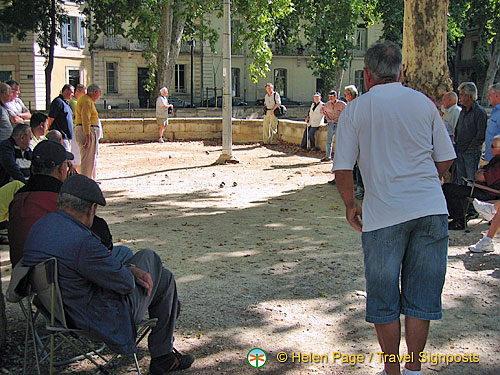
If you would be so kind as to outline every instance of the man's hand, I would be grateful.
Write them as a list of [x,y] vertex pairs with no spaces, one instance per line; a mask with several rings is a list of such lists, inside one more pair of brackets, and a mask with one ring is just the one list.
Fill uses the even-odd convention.
[[134,266],[130,266],[129,268],[133,275],[136,283],[137,284],[145,288],[147,293],[147,296],[150,296],[153,287],[153,283],[152,278],[150,274]]
[[89,133],[87,136],[86,134],[85,144],[84,142],[83,148],[85,149],[89,147],[90,143],[90,137],[91,137]]
[[346,205],[346,218],[350,225],[356,230],[360,232],[362,232],[362,208],[358,201],[357,200],[353,200]]

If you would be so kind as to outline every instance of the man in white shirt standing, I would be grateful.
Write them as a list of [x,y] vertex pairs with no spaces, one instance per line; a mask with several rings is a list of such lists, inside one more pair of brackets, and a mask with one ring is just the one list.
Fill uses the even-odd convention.
[[458,97],[456,93],[452,91],[443,94],[442,104],[443,120],[449,135],[452,141],[454,136],[455,130],[456,125],[462,108],[457,105],[458,101]]
[[[350,103],[341,114],[337,131],[337,147],[334,164],[338,189],[346,206],[346,217],[351,226],[362,233],[367,296],[366,321],[374,324],[379,343],[385,355],[398,355],[401,335],[400,313],[405,314],[405,336],[408,352],[414,360],[405,364],[402,374],[420,374],[419,352],[423,352],[427,338],[430,320],[442,318],[441,296],[446,270],[448,239],[446,202],[441,189],[440,177],[449,167],[455,157],[454,149],[443,122],[435,105],[422,93],[403,86],[399,81],[401,77],[402,56],[400,48],[392,42],[382,41],[371,46],[366,53],[364,71],[365,85],[368,92]],[[363,208],[354,197],[352,170],[357,158],[365,186]],[[400,374],[400,364],[386,360],[382,374]]]
[[157,123],[159,126],[159,142],[164,143],[163,135],[165,130],[165,128],[168,124],[168,119],[169,109],[172,110],[174,105],[168,103],[168,90],[165,86],[160,89],[160,96],[158,96],[156,103],[156,113]]
[[325,103],[321,101],[321,93],[316,92],[313,97],[313,102],[311,106],[305,121],[307,125],[304,131],[303,136],[300,147],[305,150],[307,149],[307,143],[309,139],[310,151],[319,151],[319,149],[315,144],[315,133],[323,123],[323,117],[322,108]]
[[277,134],[278,119],[275,115],[273,111],[281,105],[281,99],[279,94],[274,89],[274,85],[271,83],[267,83],[265,87],[267,93],[264,98],[264,109],[265,113],[263,123],[263,144],[276,144]]

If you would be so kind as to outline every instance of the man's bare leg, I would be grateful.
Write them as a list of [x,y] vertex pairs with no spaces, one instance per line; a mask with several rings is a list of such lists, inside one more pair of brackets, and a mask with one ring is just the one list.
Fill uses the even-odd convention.
[[423,320],[407,316],[405,316],[405,338],[408,350],[408,354],[413,354],[413,362],[406,362],[405,367],[410,370],[415,371],[420,371],[421,368],[421,364],[419,360],[419,354],[424,350],[429,331],[430,321],[428,320]]
[[[399,355],[399,347],[401,336],[401,326],[399,318],[395,321],[387,324],[375,324],[375,328],[379,344],[385,356],[386,355],[391,355],[392,354],[396,356]],[[400,365],[398,361],[394,362],[384,362],[384,368],[387,374],[392,375],[400,375]]]

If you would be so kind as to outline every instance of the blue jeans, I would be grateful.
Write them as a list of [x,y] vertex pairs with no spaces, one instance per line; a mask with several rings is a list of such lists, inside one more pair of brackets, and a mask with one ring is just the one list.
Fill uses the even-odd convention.
[[452,173],[452,182],[459,185],[466,185],[466,182],[463,181],[462,177],[466,177],[466,178],[471,180],[475,180],[475,175],[478,169],[481,155],[481,150],[477,149],[469,149],[462,153],[457,153],[457,157],[453,164]]
[[315,134],[319,127],[315,127],[307,126],[305,130],[304,131],[303,136],[300,147],[304,149],[308,148],[307,147],[307,138],[309,138],[309,143],[311,148],[315,148]]
[[325,157],[330,158],[332,157],[332,155],[333,137],[335,136],[336,132],[337,123],[333,122],[328,122],[327,131],[327,136],[325,153]]
[[447,215],[430,215],[369,232],[363,232],[362,236],[365,270],[367,298],[366,309],[366,321],[376,324],[388,324],[399,318],[400,313],[422,320],[433,320],[442,318],[441,295],[446,273],[448,242],[448,222]]

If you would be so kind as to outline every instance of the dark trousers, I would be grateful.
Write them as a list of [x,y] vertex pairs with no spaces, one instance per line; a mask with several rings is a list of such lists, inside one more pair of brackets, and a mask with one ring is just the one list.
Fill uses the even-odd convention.
[[[452,183],[447,183],[443,185],[443,191],[447,204],[449,214],[451,218],[460,222],[463,223],[465,222],[465,207],[467,202],[466,198],[470,196],[472,188],[468,186],[454,184]],[[474,192],[471,196],[480,200],[488,200],[495,199],[495,196],[489,193],[484,190],[478,188],[474,188]]]
[[477,171],[479,167],[480,158],[481,154],[481,150],[474,149],[470,149],[462,153],[457,153],[457,157],[454,162],[451,169],[452,173],[452,182],[459,185],[466,185],[466,182],[463,181],[462,176],[470,180],[475,180],[475,176]]
[[153,251],[149,249],[145,249],[136,253],[128,262],[134,264],[139,268],[151,274],[153,282],[153,288],[150,296],[147,296],[144,288],[137,285],[131,294],[127,295],[128,302],[133,316],[134,322],[139,323],[144,317],[147,310],[150,318],[158,318],[157,325],[152,330],[148,338],[148,347],[152,358],[156,358],[172,352],[173,348],[175,322],[180,309],[180,304],[178,300],[175,280],[173,274],[167,269],[163,267],[160,257]]
[[315,134],[319,127],[315,127],[307,126],[305,130],[304,131],[303,136],[300,147],[304,149],[307,148],[307,137],[309,137],[309,143],[311,148],[315,148]]

